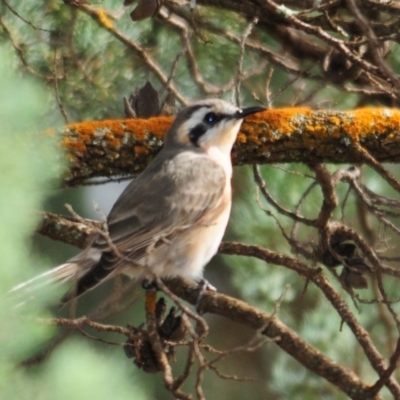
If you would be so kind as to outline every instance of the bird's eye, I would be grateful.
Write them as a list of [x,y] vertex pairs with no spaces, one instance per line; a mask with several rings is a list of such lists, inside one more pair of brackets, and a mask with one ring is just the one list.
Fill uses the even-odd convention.
[[214,123],[218,122],[218,117],[214,112],[210,112],[206,114],[204,119],[206,123],[210,124],[214,124]]

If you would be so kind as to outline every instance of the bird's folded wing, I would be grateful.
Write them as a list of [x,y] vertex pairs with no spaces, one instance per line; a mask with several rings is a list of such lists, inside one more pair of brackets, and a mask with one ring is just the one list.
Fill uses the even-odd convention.
[[133,263],[144,257],[149,246],[162,246],[170,239],[177,233],[195,224],[208,212],[219,206],[223,195],[227,178],[223,168],[205,154],[192,152],[183,152],[174,157],[155,159],[148,169],[129,185],[114,206],[108,218],[108,237],[98,236],[92,245],[106,253],[106,262],[110,268],[116,268],[124,263],[120,256],[128,258]]

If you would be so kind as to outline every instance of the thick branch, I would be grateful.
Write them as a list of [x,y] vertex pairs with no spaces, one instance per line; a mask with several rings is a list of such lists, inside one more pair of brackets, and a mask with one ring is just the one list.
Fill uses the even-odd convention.
[[[246,120],[243,124],[233,152],[233,161],[236,165],[256,163],[299,162],[311,164],[323,162],[343,163],[366,162],[365,151],[379,162],[400,162],[400,110],[385,108],[365,108],[347,112],[331,111],[315,111],[305,108],[286,108],[266,111]],[[71,163],[69,173],[65,180],[67,185],[76,185],[89,178],[104,176],[108,177],[117,175],[137,173],[143,170],[163,145],[162,138],[173,120],[168,117],[158,117],[145,120],[140,119],[97,121],[70,124],[61,130],[63,144],[67,151],[67,156]]]

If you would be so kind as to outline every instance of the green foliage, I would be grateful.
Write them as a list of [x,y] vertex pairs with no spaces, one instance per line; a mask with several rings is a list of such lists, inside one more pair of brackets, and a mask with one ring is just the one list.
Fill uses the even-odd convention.
[[[12,55],[3,48],[0,52],[0,85],[2,92],[0,103],[0,125],[2,129],[0,136],[0,237],[2,260],[0,283],[0,319],[2,323],[0,334],[0,398],[9,400],[34,399],[110,399],[118,391],[118,398],[144,398],[137,382],[111,357],[106,358],[88,345],[73,341],[58,349],[44,367],[17,368],[21,361],[33,355],[56,333],[54,328],[40,324],[35,318],[51,316],[47,312],[40,312],[40,304],[56,298],[60,294],[54,293],[32,299],[30,292],[24,292],[20,295],[7,294],[10,288],[25,278],[50,267],[43,257],[33,257],[30,248],[30,237],[40,218],[39,210],[56,178],[62,171],[61,158],[53,136],[40,133],[43,128],[42,121],[49,107],[49,102],[40,86],[31,79],[21,79],[15,73],[11,73]],[[28,304],[16,308],[16,303],[26,299]]]

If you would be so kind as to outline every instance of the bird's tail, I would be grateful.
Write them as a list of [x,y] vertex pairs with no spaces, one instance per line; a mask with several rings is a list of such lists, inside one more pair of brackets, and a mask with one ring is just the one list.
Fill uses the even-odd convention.
[[22,291],[33,291],[40,290],[44,286],[51,284],[58,283],[63,283],[71,279],[78,274],[79,268],[78,263],[67,262],[58,266],[35,277],[19,284],[13,287],[9,292],[12,293]]
[[65,263],[60,265],[33,278],[19,284],[15,286],[9,291],[9,295],[15,298],[15,302],[16,306],[23,305],[37,297],[38,293],[42,290],[44,291],[46,287],[53,287],[61,285],[70,280],[77,281],[95,266],[99,260],[99,254],[89,249],[72,258]]

